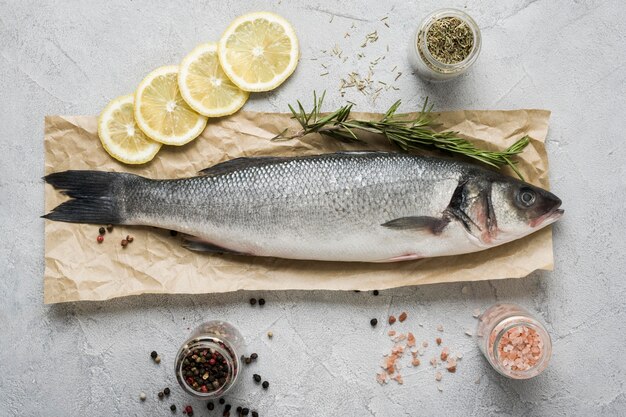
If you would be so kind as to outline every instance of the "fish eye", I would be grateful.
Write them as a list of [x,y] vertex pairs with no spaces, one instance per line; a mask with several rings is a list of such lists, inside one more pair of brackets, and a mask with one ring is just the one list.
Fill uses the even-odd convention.
[[521,188],[519,194],[518,193],[518,198],[520,202],[523,206],[528,207],[532,206],[536,200],[536,193],[532,190],[528,188]]

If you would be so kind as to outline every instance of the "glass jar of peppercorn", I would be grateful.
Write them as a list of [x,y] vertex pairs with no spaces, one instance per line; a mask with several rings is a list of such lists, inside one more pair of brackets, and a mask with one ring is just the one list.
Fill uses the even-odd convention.
[[183,390],[197,398],[208,400],[218,398],[226,394],[237,382],[241,365],[239,354],[243,343],[243,338],[237,329],[229,323],[222,321],[210,321],[202,324],[195,329],[176,354],[175,367],[176,377]]

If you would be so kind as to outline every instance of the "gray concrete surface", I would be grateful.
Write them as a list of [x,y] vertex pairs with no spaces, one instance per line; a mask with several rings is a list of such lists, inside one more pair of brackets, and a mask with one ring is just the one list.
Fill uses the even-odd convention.
[[[266,393],[253,384],[249,369],[230,402],[254,406],[262,416],[489,416],[585,416],[626,414],[624,329],[626,291],[624,245],[626,177],[626,76],[626,8],[621,1],[450,1],[446,4],[465,9],[481,24],[484,48],[474,70],[454,83],[432,86],[411,77],[404,51],[419,18],[442,5],[436,0],[345,2],[327,0],[254,2],[220,1],[14,1],[0,1],[0,260],[0,416],[170,415],[169,403],[194,405],[200,416],[211,415],[196,402],[186,400],[173,380],[172,363],[175,350],[193,326],[208,318],[225,318],[238,326],[261,358],[253,368],[273,384]],[[367,71],[367,61],[386,55],[375,71],[378,80],[393,80],[392,66],[404,73],[396,83],[400,91],[383,92],[376,101],[351,90],[345,96],[363,110],[382,111],[399,97],[407,110],[414,108],[428,95],[439,110],[473,108],[481,109],[546,108],[553,111],[548,142],[553,190],[563,198],[566,216],[555,227],[556,271],[514,280],[462,284],[425,286],[384,291],[378,298],[366,293],[287,292],[186,296],[141,296],[105,302],[45,306],[42,302],[43,250],[43,141],[43,117],[47,114],[97,114],[112,97],[131,92],[145,74],[159,65],[176,63],[198,43],[217,39],[230,20],[244,12],[263,9],[278,12],[294,23],[301,42],[302,60],[294,76],[276,92],[255,95],[245,107],[252,110],[282,111],[297,98],[307,99],[313,89],[328,89],[328,109],[344,102],[335,91],[340,79],[352,70]],[[532,381],[515,382],[496,375],[483,359],[464,329],[475,326],[471,310],[486,307],[497,300],[522,303],[546,322],[554,341],[554,356],[549,370]],[[372,331],[368,319],[404,310],[410,313],[404,328],[416,330],[418,340],[437,337],[436,325],[444,324],[444,342],[465,355],[455,375],[445,375],[439,392],[428,364],[414,370],[405,369],[405,385],[378,386],[374,378],[381,355],[391,347],[382,325]],[[337,44],[349,58],[344,64],[321,53]],[[249,296],[264,296],[268,304],[261,310],[247,305]],[[379,41],[361,49],[365,34],[378,29]],[[156,398],[157,391],[168,384],[174,392],[165,403]],[[147,356],[153,348],[162,353],[163,363],[156,367]],[[149,394],[145,404],[137,400],[140,390]],[[327,64],[329,75],[322,76],[321,62]],[[272,341],[264,336],[269,329],[276,334]],[[362,61],[354,57],[361,51],[367,55]],[[379,20],[388,15],[389,29]]]

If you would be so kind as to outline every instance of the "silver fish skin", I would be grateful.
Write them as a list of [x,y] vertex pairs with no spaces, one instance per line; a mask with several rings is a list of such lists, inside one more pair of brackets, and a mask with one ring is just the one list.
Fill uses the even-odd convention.
[[67,171],[48,175],[45,180],[72,198],[43,217],[53,220],[80,223],[146,225],[176,230],[192,236],[185,242],[188,248],[194,250],[286,258],[331,261],[388,262],[475,252],[520,238],[554,222],[562,215],[561,200],[548,191],[472,164],[448,159],[382,152],[346,152],[302,157],[267,157],[234,159],[204,170],[199,176],[181,179],[155,180],[129,174],[92,171]]

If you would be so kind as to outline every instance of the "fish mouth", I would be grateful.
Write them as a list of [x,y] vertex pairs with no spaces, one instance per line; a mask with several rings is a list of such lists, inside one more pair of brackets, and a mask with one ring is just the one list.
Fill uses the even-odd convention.
[[558,204],[551,210],[538,218],[534,219],[530,222],[530,226],[534,228],[540,226],[544,227],[555,222],[561,218],[564,213],[564,210],[559,208],[560,204]]

